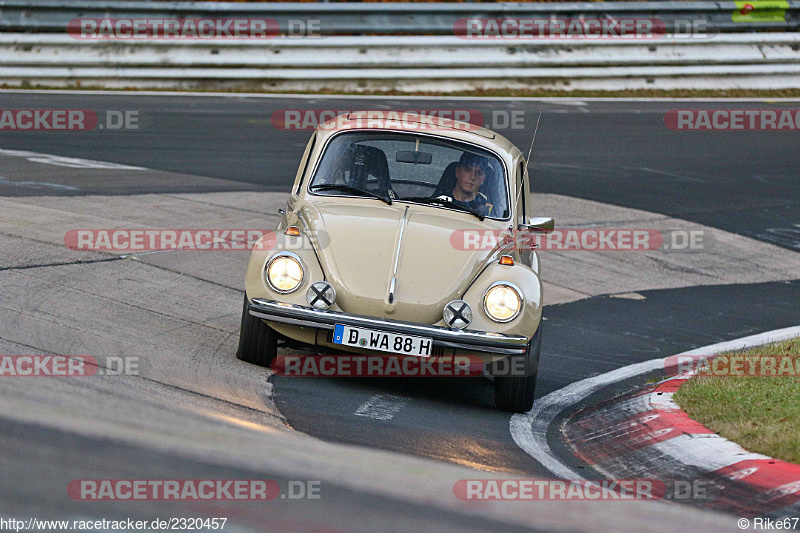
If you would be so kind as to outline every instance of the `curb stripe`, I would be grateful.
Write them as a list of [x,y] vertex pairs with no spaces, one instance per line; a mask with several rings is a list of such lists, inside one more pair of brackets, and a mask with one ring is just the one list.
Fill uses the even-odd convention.
[[[597,453],[586,449],[575,451],[587,463],[601,465],[596,469],[614,479],[597,459],[614,459],[609,463],[645,471],[650,465],[629,465],[622,457],[629,453],[642,453],[646,448],[648,457],[684,471],[687,466],[701,471],[700,475],[726,479],[723,474],[743,470],[734,467],[748,461],[773,466],[783,462],[748,451],[736,444],[721,437],[690,418],[672,400],[673,394],[689,376],[668,379],[638,394],[643,401],[636,401],[636,394],[625,397],[619,404],[621,413],[609,415],[597,406],[586,410],[589,416],[606,425],[581,424],[576,420],[580,442],[592,443],[589,447],[597,449]],[[574,383],[538,399],[529,413],[512,416],[509,427],[513,438],[520,447],[556,476],[567,479],[586,479],[554,454],[547,441],[547,430],[557,417],[592,394],[612,384],[665,367],[668,361],[680,356],[714,355],[724,351],[741,349],[800,336],[800,326],[794,326],[700,348],[666,358],[656,359],[628,366]],[[750,496],[741,495],[739,490],[731,490],[738,495],[733,501],[720,500],[710,503],[710,507],[734,507],[745,513],[755,500],[752,492],[761,491],[764,498],[756,498],[760,505],[765,497],[771,508],[795,505],[800,501],[800,466],[785,463],[779,475],[766,474],[763,483],[750,485],[736,479],[737,487],[748,487]],[[648,412],[657,413],[660,428],[661,421],[672,422],[674,426],[653,430],[652,419],[642,424],[633,422],[641,442],[609,437],[617,432],[614,426]],[[614,440],[612,453],[600,454],[601,445],[594,443],[602,437]],[[772,493],[780,494],[780,498],[766,496]],[[597,435],[592,435],[592,427],[597,427]],[[640,411],[632,414],[629,409]]]

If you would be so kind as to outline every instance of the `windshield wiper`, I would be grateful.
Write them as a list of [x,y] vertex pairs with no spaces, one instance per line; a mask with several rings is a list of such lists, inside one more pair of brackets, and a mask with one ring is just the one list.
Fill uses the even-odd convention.
[[377,193],[344,184],[317,184],[310,187],[310,191],[337,189],[350,192],[355,192],[364,194],[381,200],[385,202],[389,205],[392,205],[392,200],[389,196],[385,197]]
[[474,215],[482,221],[485,219],[486,215],[463,204],[454,201],[448,197],[444,196],[440,196],[438,197],[411,197],[399,198],[398,201],[406,201],[426,204],[431,205],[440,205],[464,211]]

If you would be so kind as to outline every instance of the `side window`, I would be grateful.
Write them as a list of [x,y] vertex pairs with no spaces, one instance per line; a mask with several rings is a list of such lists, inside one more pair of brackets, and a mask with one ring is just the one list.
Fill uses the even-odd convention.
[[298,194],[301,191],[305,175],[306,175],[311,158],[311,154],[314,148],[316,140],[316,132],[312,137],[306,149],[304,160],[302,164],[302,173],[298,176],[297,187],[294,194]]

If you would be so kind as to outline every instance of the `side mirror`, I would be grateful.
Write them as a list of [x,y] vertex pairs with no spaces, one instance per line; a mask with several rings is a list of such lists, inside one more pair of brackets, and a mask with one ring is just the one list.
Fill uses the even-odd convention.
[[528,223],[518,225],[518,230],[522,230],[546,233],[554,231],[554,219],[551,217],[533,217],[529,219]]

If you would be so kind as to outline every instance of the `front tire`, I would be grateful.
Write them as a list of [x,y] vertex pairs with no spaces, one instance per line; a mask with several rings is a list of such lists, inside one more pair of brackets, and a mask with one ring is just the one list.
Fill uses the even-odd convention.
[[513,412],[527,412],[532,408],[534,401],[539,358],[541,345],[541,337],[542,324],[540,324],[525,354],[509,356],[506,367],[511,374],[518,369],[523,369],[523,376],[496,375],[494,379],[495,395],[495,404],[498,409]]
[[277,353],[277,333],[260,319],[249,314],[247,295],[245,295],[242,313],[239,344],[236,357],[243,361],[261,366],[269,367]]

